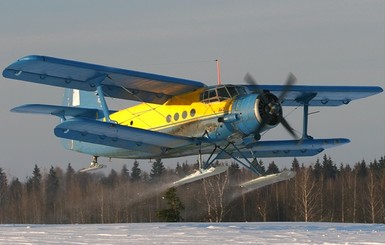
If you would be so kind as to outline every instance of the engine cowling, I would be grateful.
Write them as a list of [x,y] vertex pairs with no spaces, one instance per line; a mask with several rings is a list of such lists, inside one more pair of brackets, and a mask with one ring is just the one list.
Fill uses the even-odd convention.
[[234,128],[239,131],[243,134],[248,135],[258,133],[278,125],[282,116],[282,107],[280,103],[278,98],[273,94],[268,92],[264,92],[263,94],[249,94],[245,96],[240,97],[235,100],[233,104],[231,114],[233,115],[237,115],[237,119],[233,123]]

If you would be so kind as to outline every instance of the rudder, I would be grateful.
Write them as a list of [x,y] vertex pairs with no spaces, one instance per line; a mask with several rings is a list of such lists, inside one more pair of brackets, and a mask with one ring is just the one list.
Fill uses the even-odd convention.
[[92,92],[74,89],[70,89],[66,88],[64,92],[63,101],[62,105],[67,106],[98,109],[102,109],[102,106],[99,98],[96,94],[96,91]]

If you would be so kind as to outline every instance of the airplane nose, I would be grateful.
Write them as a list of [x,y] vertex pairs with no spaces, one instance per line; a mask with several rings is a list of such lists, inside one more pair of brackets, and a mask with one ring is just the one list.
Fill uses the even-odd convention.
[[280,104],[275,102],[271,102],[271,104],[270,102],[266,108],[268,111],[266,112],[273,116],[279,116],[281,111],[281,106]]

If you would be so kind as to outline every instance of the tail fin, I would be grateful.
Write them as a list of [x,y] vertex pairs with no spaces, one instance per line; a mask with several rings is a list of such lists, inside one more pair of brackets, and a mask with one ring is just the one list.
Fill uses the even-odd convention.
[[[62,104],[63,106],[83,108],[90,109],[96,109],[101,111],[102,107],[99,99],[95,92],[91,92],[73,89],[66,88],[64,92]],[[61,142],[65,149],[81,152],[87,153],[88,155],[87,148],[89,151],[89,144],[73,140],[63,139],[62,137]],[[99,115],[103,115],[102,113]],[[63,120],[60,121],[63,122]]]
[[82,90],[70,89],[66,88],[64,92],[63,101],[63,105],[65,106],[78,107],[87,108],[98,109],[102,109],[102,106],[100,101],[98,97],[95,92],[84,91]]

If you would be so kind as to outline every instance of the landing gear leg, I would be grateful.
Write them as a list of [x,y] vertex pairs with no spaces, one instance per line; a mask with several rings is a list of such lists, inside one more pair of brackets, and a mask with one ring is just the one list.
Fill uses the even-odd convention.
[[173,183],[175,187],[178,186],[196,181],[205,178],[219,174],[220,174],[228,170],[228,166],[222,166],[210,167],[214,162],[216,158],[215,156],[212,160],[212,158],[217,148],[215,145],[215,149],[214,149],[206,163],[203,162],[202,158],[202,154],[200,150],[199,149],[198,168],[199,168],[196,172],[185,177]]
[[98,156],[93,156],[93,159],[91,163],[90,162],[90,167],[95,167],[99,164],[97,160],[98,160]]

